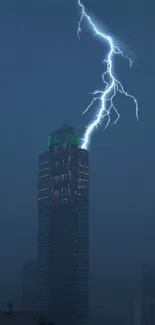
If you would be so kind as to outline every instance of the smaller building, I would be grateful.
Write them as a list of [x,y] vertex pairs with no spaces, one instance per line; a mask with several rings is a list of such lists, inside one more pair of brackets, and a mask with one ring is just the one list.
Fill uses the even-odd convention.
[[155,268],[154,266],[150,267],[146,266],[148,267],[145,267],[142,275],[141,292],[141,297],[135,302],[134,307],[134,325],[155,325]]
[[0,325],[54,325],[54,323],[37,314],[29,312],[15,312],[11,311],[13,312],[1,312],[0,315]]
[[23,266],[22,273],[22,311],[37,312],[37,307],[38,303],[37,299],[38,277],[38,260],[36,259],[31,259],[25,262]]
[[18,312],[14,312],[8,313],[3,312],[5,313],[0,313],[0,324],[3,325],[28,325],[26,324],[33,325],[37,325],[39,324],[39,320],[37,315],[34,315],[30,313]]

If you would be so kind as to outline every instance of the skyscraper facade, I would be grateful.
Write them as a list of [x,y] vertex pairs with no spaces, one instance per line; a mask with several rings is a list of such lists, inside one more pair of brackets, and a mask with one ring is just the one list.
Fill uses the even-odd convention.
[[62,323],[74,325],[83,324],[88,324],[89,320],[89,172],[88,151],[78,148],[78,138],[72,127],[64,127],[51,134],[49,137],[48,150],[39,157],[38,188],[38,212],[39,216],[38,243],[39,273],[39,310],[45,313],[50,313],[53,321],[58,325]]

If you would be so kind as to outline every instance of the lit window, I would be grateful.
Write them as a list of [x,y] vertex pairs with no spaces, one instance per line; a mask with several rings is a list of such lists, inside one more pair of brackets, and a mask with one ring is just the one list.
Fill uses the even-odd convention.
[[56,163],[56,167],[57,169],[59,165],[57,161]]
[[44,178],[49,176],[49,174],[44,174],[46,175],[39,176],[39,179]]
[[38,200],[41,200],[48,199],[48,196],[43,196],[45,197],[39,197]]
[[49,161],[44,161],[40,163],[41,165],[46,164],[51,162]]
[[61,196],[63,196],[63,192],[64,192],[63,188],[61,188]]
[[68,198],[64,198],[64,204],[68,204]]
[[58,175],[54,177],[55,182],[58,182],[59,180],[59,175]]
[[57,198],[59,197],[59,190],[55,190],[54,193],[54,197]]
[[64,150],[65,152],[67,148],[67,142],[64,142],[62,145],[62,147]]
[[63,174],[61,175],[60,176],[60,181],[64,181],[65,175]]
[[39,189],[39,192],[45,191],[50,189],[48,188],[41,188],[43,189]]
[[72,175],[71,171],[68,172],[69,178],[70,181],[72,179]]
[[58,146],[55,145],[53,149],[55,154],[56,153],[58,152]]

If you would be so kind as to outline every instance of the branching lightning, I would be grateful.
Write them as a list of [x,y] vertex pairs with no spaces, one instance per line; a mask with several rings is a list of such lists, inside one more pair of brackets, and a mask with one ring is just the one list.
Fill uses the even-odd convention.
[[[92,93],[93,97],[91,102],[88,106],[83,113],[84,114],[91,108],[96,101],[99,101],[101,104],[97,115],[91,123],[87,127],[82,140],[81,149],[88,149],[89,142],[92,134],[94,130],[101,122],[104,117],[107,117],[107,122],[105,128],[109,125],[111,117],[111,109],[116,113],[116,118],[114,123],[117,123],[118,119],[119,119],[120,115],[114,104],[113,100],[117,93],[118,92],[130,98],[134,101],[136,112],[136,117],[138,121],[138,103],[135,97],[124,90],[122,83],[115,78],[113,71],[113,55],[120,55],[125,58],[129,61],[131,68],[133,61],[129,57],[125,56],[118,46],[114,45],[113,39],[108,35],[98,30],[91,18],[86,12],[84,6],[80,0],[77,0],[79,6],[81,10],[81,16],[78,25],[77,31],[77,35],[80,39],[80,34],[82,30],[81,28],[81,24],[84,18],[85,18],[92,29],[94,33],[94,36],[99,36],[108,43],[110,49],[106,59],[103,61],[106,66],[106,70],[102,75],[102,79],[105,86],[103,91],[96,90]],[[108,77],[109,81],[106,81]]]

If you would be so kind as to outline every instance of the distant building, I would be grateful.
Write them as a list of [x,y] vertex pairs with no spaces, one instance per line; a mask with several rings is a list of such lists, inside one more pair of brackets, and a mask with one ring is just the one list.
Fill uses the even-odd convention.
[[45,316],[40,313],[18,311],[14,311],[12,304],[13,303],[8,303],[6,307],[7,307],[5,311],[1,312],[0,313],[0,325],[54,325],[54,322],[49,318]]
[[51,312],[53,321],[57,325],[65,324],[70,325],[88,325],[89,313],[89,184],[89,172],[88,151],[78,148],[78,138],[72,127],[66,127],[57,130],[49,136],[49,144],[48,148],[39,158],[38,187],[38,203],[39,225],[38,243],[39,265],[39,310],[46,313]]
[[155,300],[155,268],[150,268],[152,269],[147,270],[143,273],[142,282],[142,295],[143,299],[151,300]]
[[39,325],[39,320],[38,315],[33,314],[29,313],[18,312],[6,313],[2,313],[1,311],[0,316],[0,325]]
[[148,270],[143,273],[142,282],[142,295],[141,299],[138,300],[140,301],[135,302],[134,311],[134,325],[155,325],[155,269],[151,269],[149,270]]
[[22,311],[36,312],[37,311],[38,303],[38,263],[37,259],[31,259],[24,263],[22,273]]

